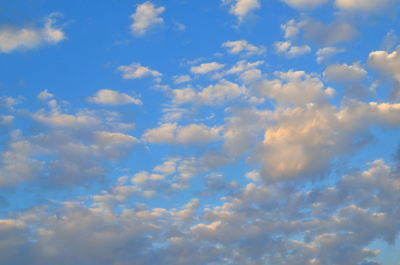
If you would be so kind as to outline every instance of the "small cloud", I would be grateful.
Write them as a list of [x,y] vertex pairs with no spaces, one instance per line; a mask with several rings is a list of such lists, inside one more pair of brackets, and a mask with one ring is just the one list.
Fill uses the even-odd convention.
[[105,105],[115,105],[134,104],[141,105],[142,103],[140,100],[126,94],[118,92],[118,91],[106,89],[102,89],[97,92],[94,97],[90,97],[89,96],[88,101],[96,104]]
[[[246,16],[254,10],[258,9],[262,6],[261,5],[259,0],[234,0],[234,4],[232,4],[229,12],[237,17],[240,23],[244,20]],[[223,4],[229,3],[233,2],[228,0],[223,0]]]
[[52,98],[55,96],[51,93],[49,93],[47,89],[42,91],[38,94],[37,98],[43,100],[50,99],[48,98]]
[[291,58],[300,56],[305,54],[311,52],[311,48],[307,45],[297,46],[292,46],[292,43],[289,41],[286,41],[282,42],[275,42],[274,45],[277,52],[278,53],[282,53],[286,55],[287,57]]
[[191,81],[191,77],[188,75],[182,75],[178,76],[174,76],[174,82],[175,84],[179,84]]
[[205,63],[198,65],[200,66],[195,66],[191,67],[191,72],[197,74],[205,74],[209,72],[218,70],[224,67],[224,65],[216,62],[213,62],[209,63]]
[[126,79],[137,79],[149,76],[154,77],[161,77],[162,75],[161,73],[155,70],[151,70],[150,68],[143,66],[139,63],[133,63],[129,65],[123,65],[118,67],[117,70],[123,73],[123,78]]
[[132,14],[131,17],[133,20],[133,24],[131,24],[131,30],[134,35],[139,37],[145,35],[148,31],[150,29],[159,24],[163,24],[164,20],[159,15],[163,13],[165,9],[164,7],[156,7],[150,2],[148,1],[144,3],[137,6],[135,13]]
[[246,55],[259,55],[265,53],[266,50],[265,47],[260,46],[256,46],[251,44],[245,40],[240,40],[236,41],[228,41],[223,43],[222,46],[228,49],[228,52],[232,54],[237,54],[242,53]]
[[316,53],[317,57],[316,61],[319,63],[323,62],[324,61],[338,53],[343,52],[346,50],[342,48],[332,47],[326,47],[319,49]]

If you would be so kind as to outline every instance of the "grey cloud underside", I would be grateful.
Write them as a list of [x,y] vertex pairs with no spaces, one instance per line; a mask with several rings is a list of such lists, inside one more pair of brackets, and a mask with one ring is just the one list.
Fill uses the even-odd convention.
[[[107,208],[95,206],[86,206],[78,202],[65,202],[55,211],[40,207],[34,208],[11,219],[0,221],[1,246],[0,251],[4,264],[20,264],[30,260],[30,264],[134,264],[291,264],[341,264],[345,265],[368,264],[367,259],[377,255],[378,251],[368,248],[368,244],[377,239],[382,239],[389,243],[393,243],[400,228],[399,220],[400,180],[398,173],[380,159],[370,163],[365,171],[343,176],[336,184],[308,190],[300,189],[292,185],[268,185],[249,183],[233,196],[229,196],[217,206],[201,208],[196,198],[178,209],[150,208],[138,203],[120,212]],[[24,251],[24,256],[15,255],[20,251]]]

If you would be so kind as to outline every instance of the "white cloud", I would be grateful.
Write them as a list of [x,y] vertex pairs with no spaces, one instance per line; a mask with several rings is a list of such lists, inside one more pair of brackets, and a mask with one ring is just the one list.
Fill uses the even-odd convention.
[[375,102],[365,103],[354,101],[337,109],[331,105],[308,104],[303,107],[299,107],[278,111],[277,124],[266,129],[264,137],[264,149],[257,157],[263,163],[262,175],[271,180],[293,179],[294,178],[316,176],[324,174],[331,165],[334,158],[349,154],[363,145],[366,130],[372,125],[391,126],[399,126],[400,104],[383,103],[379,104]]
[[126,94],[118,92],[118,91],[106,89],[102,89],[97,92],[93,97],[89,97],[88,100],[90,102],[102,105],[115,105],[132,104],[136,104],[141,105],[142,103],[140,100]]
[[389,76],[395,80],[399,82],[400,82],[400,47],[398,47],[396,51],[389,53],[385,51],[375,51],[370,53],[368,59],[368,66],[369,66],[374,69],[377,70],[383,74]]
[[174,76],[174,83],[177,84],[185,83],[191,81],[191,77],[188,75],[182,75],[178,76]]
[[400,98],[400,45],[396,50],[391,53],[384,51],[375,51],[370,53],[368,59],[367,65],[372,68],[376,70],[383,75],[388,77],[394,80],[394,85],[392,89],[392,97],[398,99]]
[[18,28],[8,27],[4,27],[0,29],[0,52],[5,53],[9,53],[18,49],[32,49],[46,44],[50,44],[54,45],[60,42],[66,38],[64,32],[59,28],[53,27],[56,22],[56,17],[61,14],[55,13],[51,13],[46,19],[43,27],[41,28],[28,27]]
[[[259,0],[233,0],[234,2],[232,6],[231,7],[229,12],[234,15],[238,17],[239,22],[243,22],[246,16],[254,10],[259,9],[261,6]],[[231,2],[233,1],[221,0],[224,2]]]
[[228,52],[232,54],[238,54],[242,53],[245,55],[260,55],[265,53],[265,47],[260,46],[256,46],[251,44],[245,40],[239,40],[237,41],[228,41],[223,43],[222,46],[228,49]]
[[232,82],[222,79],[219,83],[212,85],[208,86],[202,90],[197,92],[192,87],[188,87],[181,89],[174,89],[172,92],[172,99],[175,104],[184,104],[189,102],[202,105],[221,105],[226,103],[237,98],[242,95],[246,95],[246,89]]
[[139,63],[133,63],[129,65],[123,65],[118,67],[117,70],[123,73],[123,78],[126,79],[137,79],[150,76],[151,77],[161,77],[162,75],[161,73],[155,70],[153,70],[145,66],[143,66]]
[[190,70],[192,73],[199,74],[205,74],[214,71],[218,70],[224,67],[224,65],[216,62],[212,62],[208,63],[205,63],[201,64],[198,66],[192,66]]
[[174,123],[166,123],[154,129],[150,129],[145,132],[142,137],[143,140],[152,143],[158,143],[181,144],[203,144],[219,140],[219,129],[215,127],[210,128],[202,124],[191,124],[184,126],[179,126]]
[[274,99],[280,104],[306,105],[306,104],[314,102],[321,102],[334,94],[334,90],[330,88],[323,90],[324,86],[320,79],[314,74],[308,74],[303,71],[290,71],[286,72],[275,72],[275,75],[278,79],[262,81],[257,85],[261,95]]
[[278,53],[282,53],[286,55],[287,57],[291,58],[300,56],[305,54],[311,52],[311,48],[307,45],[299,46],[293,46],[291,42],[289,41],[286,41],[282,42],[275,42],[274,44],[275,48]]
[[246,90],[238,85],[229,81],[223,79],[217,84],[208,86],[198,93],[198,99],[199,103],[210,105],[219,105],[234,99],[246,93]]
[[137,36],[143,36],[150,29],[159,24],[163,24],[164,21],[163,18],[159,17],[164,11],[166,9],[163,7],[155,7],[154,4],[148,1],[142,4],[138,5],[135,12],[130,16],[133,20],[133,24],[131,26],[132,33]]
[[299,24],[296,20],[292,19],[286,23],[281,25],[281,28],[284,32],[284,37],[287,39],[291,39],[296,37],[299,33],[301,28],[301,24]]
[[367,74],[368,74],[366,70],[361,67],[359,63],[354,63],[353,65],[341,64],[333,64],[328,66],[323,73],[326,80],[338,83],[351,83],[358,82],[365,78],[366,78]]
[[290,6],[294,8],[313,8],[323,4],[327,2],[327,0],[281,0]]
[[343,48],[331,47],[326,47],[319,49],[316,53],[317,56],[316,61],[319,63],[321,63],[331,57],[338,53],[343,52],[344,50]]

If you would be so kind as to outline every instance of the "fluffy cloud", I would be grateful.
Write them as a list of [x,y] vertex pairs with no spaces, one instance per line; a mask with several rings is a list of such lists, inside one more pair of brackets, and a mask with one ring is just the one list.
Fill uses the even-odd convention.
[[372,68],[377,70],[383,74],[388,76],[399,82],[400,82],[400,46],[399,48],[391,53],[389,53],[385,51],[375,51],[370,53],[368,59],[368,65]]
[[291,42],[290,41],[287,41],[283,42],[275,42],[274,44],[275,48],[278,53],[282,53],[286,55],[287,57],[291,58],[303,55],[307,53],[311,52],[311,48],[307,45],[299,46],[293,46]]
[[258,158],[263,162],[263,175],[270,180],[290,179],[302,176],[317,176],[324,173],[329,166],[333,158],[344,154],[348,154],[362,146],[363,141],[362,137],[369,126],[373,125],[390,126],[399,126],[400,119],[395,117],[400,110],[400,105],[384,103],[380,104],[373,102],[367,104],[359,102],[353,102],[339,110],[332,106],[324,105],[308,104],[304,107],[282,110],[276,126],[271,126],[265,131],[264,140],[264,147]]
[[383,75],[388,77],[394,80],[395,84],[392,90],[392,98],[400,98],[400,70],[399,72],[400,66],[400,47],[396,48],[398,49],[390,53],[383,51],[375,51],[370,53],[368,59],[368,63],[367,61],[368,66],[378,71]]
[[54,45],[62,41],[66,38],[64,33],[61,29],[54,26],[56,22],[56,17],[60,15],[57,13],[51,13],[45,20],[44,26],[42,28],[26,27],[22,28],[6,27],[2,27],[0,30],[0,52],[5,53],[9,53],[18,49],[32,49],[47,44]]
[[176,89],[172,91],[173,95],[173,102],[177,104],[182,104],[190,102],[203,105],[221,105],[226,103],[237,98],[242,95],[246,94],[246,89],[232,82],[222,79],[218,84],[210,85],[198,92],[189,87],[181,89]]
[[354,63],[353,65],[341,64],[336,64],[330,65],[325,69],[324,73],[324,77],[329,81],[335,82],[338,83],[352,83],[360,81],[365,78],[367,74],[366,70],[362,68],[359,64],[360,63]]
[[133,104],[137,104],[139,105],[143,103],[140,100],[126,94],[118,92],[118,91],[106,89],[102,89],[97,92],[93,97],[89,97],[88,100],[90,102],[102,105],[114,105]]
[[245,55],[259,55],[265,53],[265,48],[261,46],[258,47],[249,43],[245,40],[239,40],[237,41],[228,41],[223,43],[222,46],[228,49],[228,52],[232,54],[239,54],[241,53]]
[[[108,162],[121,160],[131,153],[134,145],[139,142],[136,138],[123,132],[133,128],[132,124],[121,122],[118,114],[113,112],[81,110],[76,113],[64,113],[57,104],[55,99],[51,99],[50,110],[43,109],[31,114],[24,113],[36,127],[35,133],[29,134],[24,131],[16,130],[12,131],[3,152],[0,157],[0,186],[17,186],[22,183],[32,182],[36,185],[50,184],[59,187],[73,187],[93,181],[98,181],[104,178]],[[15,115],[20,116],[21,112]]]
[[[259,9],[261,6],[259,0],[233,0],[234,3],[232,5],[229,12],[234,15],[238,17],[239,22],[243,22],[246,16],[254,10]],[[233,1],[231,0],[221,0],[224,2],[230,3]]]
[[212,62],[208,63],[205,63],[201,64],[198,66],[192,66],[190,70],[192,73],[199,74],[205,74],[214,71],[218,70],[224,67],[224,65],[216,62]]
[[338,53],[343,52],[344,50],[343,48],[331,47],[326,47],[319,49],[316,53],[317,59],[316,57],[316,61],[319,63],[321,63],[331,57]]
[[[392,244],[399,231],[399,214],[394,210],[399,199],[400,187],[399,179],[391,167],[382,160],[371,161],[365,170],[338,177],[336,183],[319,187],[297,189],[289,185],[261,184],[249,183],[233,194],[225,197],[221,203],[213,206],[203,206],[201,199],[195,198],[174,208],[151,208],[139,202],[121,212],[113,211],[118,205],[98,204],[107,194],[93,196],[94,203],[74,201],[58,204],[57,210],[38,207],[0,221],[0,235],[1,255],[8,264],[19,264],[28,260],[34,265],[39,264],[48,265],[64,260],[69,263],[124,264],[129,264],[132,260],[141,265],[162,261],[165,265],[202,264],[261,264],[265,263],[298,265],[311,264],[380,264],[368,260],[377,256],[379,251],[368,247],[375,240],[382,238]],[[119,186],[113,187],[113,196],[131,193],[125,183],[128,178],[121,178]],[[209,176],[207,182],[213,186],[220,176]],[[29,249],[24,256],[18,255],[17,249]],[[344,247],[352,251],[339,251]],[[299,234],[306,236],[299,238]]]
[[138,5],[135,12],[130,16],[133,20],[133,24],[131,26],[132,33],[137,36],[142,36],[149,31],[148,30],[159,24],[163,24],[164,21],[163,18],[159,17],[164,11],[166,9],[163,7],[155,7],[154,4],[148,1],[142,4]]
[[312,102],[319,102],[323,101],[328,97],[333,95],[334,91],[331,87],[324,90],[324,86],[320,79],[314,74],[308,74],[303,71],[289,71],[287,72],[276,72],[275,75],[279,79],[271,80],[266,80],[259,83],[258,88],[261,95],[274,99],[280,104],[305,105]]
[[146,77],[150,76],[151,77],[161,77],[162,75],[161,73],[155,70],[153,70],[145,66],[143,66],[139,63],[133,63],[129,65],[123,65],[118,67],[117,70],[123,73],[123,78],[126,79],[137,79]]
[[143,134],[142,139],[145,141],[152,143],[158,143],[181,144],[202,144],[211,142],[219,140],[219,128],[213,127],[211,128],[201,124],[191,124],[184,126],[179,126],[176,124],[170,123],[166,123],[157,128],[148,130]]

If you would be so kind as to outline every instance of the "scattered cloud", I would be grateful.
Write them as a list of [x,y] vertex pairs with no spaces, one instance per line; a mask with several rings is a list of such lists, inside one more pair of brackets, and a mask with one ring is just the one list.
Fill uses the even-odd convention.
[[165,7],[156,7],[151,1],[147,1],[138,5],[135,11],[130,17],[134,20],[130,27],[133,34],[136,36],[140,37],[144,35],[151,29],[157,25],[165,23],[164,22],[163,18],[159,17],[165,10]]
[[321,63],[325,61],[336,54],[341,52],[345,52],[343,48],[331,47],[325,47],[320,49],[316,52],[316,53],[317,58],[316,59],[317,63]]
[[162,76],[163,75],[159,72],[155,70],[153,70],[145,66],[143,66],[139,63],[138,63],[133,62],[135,63],[133,63],[129,65],[122,65],[117,68],[117,70],[123,73],[123,78],[126,79],[138,79],[146,77],[153,77],[157,78]]
[[126,94],[118,92],[118,91],[106,89],[102,89],[97,92],[93,97],[89,97],[88,100],[90,102],[101,105],[117,105],[130,104],[134,104],[141,105],[142,103],[140,100]]
[[199,74],[205,74],[214,71],[218,70],[224,67],[224,65],[216,62],[211,62],[209,63],[204,63],[197,66],[192,66],[190,70],[192,73]]
[[223,3],[227,3],[231,4],[231,6],[229,12],[237,17],[239,21],[239,23],[243,22],[246,17],[254,10],[258,9],[262,6],[261,5],[259,0],[222,0]]
[[285,41],[283,42],[275,42],[274,45],[277,53],[282,53],[286,55],[287,57],[291,58],[300,56],[305,54],[311,52],[311,48],[307,45],[297,46],[291,45],[293,44],[289,41]]
[[335,82],[338,83],[352,83],[360,81],[365,78],[366,78],[367,74],[368,74],[366,70],[361,67],[359,63],[354,63],[353,65],[341,64],[334,64],[330,65],[325,69],[324,73],[324,77],[329,81]]
[[245,40],[240,40],[236,41],[228,41],[223,43],[222,46],[228,49],[228,52],[232,54],[243,54],[248,56],[251,55],[259,55],[264,54],[266,50],[265,47],[252,45]]
[[21,27],[3,26],[0,30],[0,53],[9,53],[15,51],[15,50],[32,49],[39,47],[43,45],[54,45],[66,39],[65,32],[60,28],[54,26],[57,21],[57,17],[62,15],[58,13],[52,13],[44,19],[45,21],[43,26],[39,28],[26,26],[27,27]]

